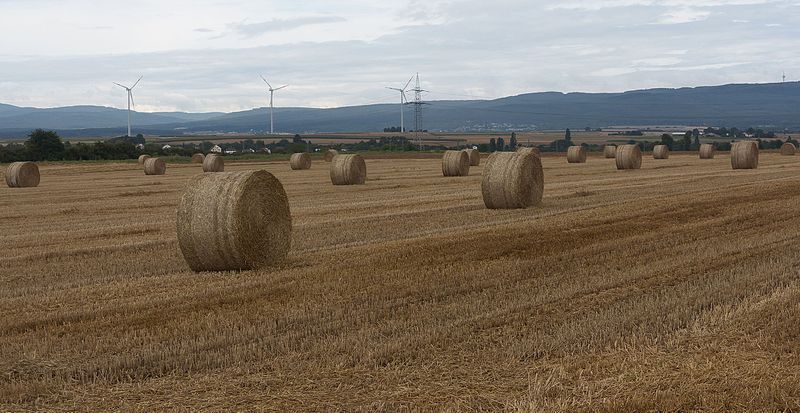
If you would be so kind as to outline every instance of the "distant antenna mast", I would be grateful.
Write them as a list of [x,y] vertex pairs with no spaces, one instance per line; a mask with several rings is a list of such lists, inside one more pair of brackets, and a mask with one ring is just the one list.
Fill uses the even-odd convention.
[[782,78],[782,82],[785,83],[786,81],[786,74],[784,70]]
[[427,91],[421,88],[419,76],[419,72],[416,75],[416,84],[413,90],[415,94],[415,99],[412,103],[415,108],[415,117],[414,121],[415,125],[414,130],[414,139],[418,145],[420,150],[424,149],[423,148],[422,143],[422,139],[420,134],[423,129],[422,126],[423,122],[423,114],[422,107],[426,104],[422,99],[422,93]]

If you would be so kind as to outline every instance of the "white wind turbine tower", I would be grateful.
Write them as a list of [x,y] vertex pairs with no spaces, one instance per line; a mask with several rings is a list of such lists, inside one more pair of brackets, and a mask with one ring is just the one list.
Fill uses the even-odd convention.
[[274,92],[283,89],[289,85],[285,85],[277,88],[273,88],[269,82],[261,75],[262,80],[268,85],[270,94],[270,134],[274,133],[274,123],[273,113],[274,109],[273,102]]
[[408,102],[407,101],[405,94],[410,84],[414,77],[412,76],[403,88],[401,90],[400,88],[386,87],[387,89],[394,90],[400,92],[400,113],[401,133],[405,133],[404,124],[404,109],[403,105]]
[[132,91],[138,84],[143,77],[144,76],[140,76],[140,78],[130,87],[125,86],[121,84],[114,82],[114,84],[123,88],[127,91],[127,96],[128,100],[127,103],[128,121],[128,125],[127,136],[130,137],[131,135],[131,108],[132,104],[135,108],[135,104],[133,98]]

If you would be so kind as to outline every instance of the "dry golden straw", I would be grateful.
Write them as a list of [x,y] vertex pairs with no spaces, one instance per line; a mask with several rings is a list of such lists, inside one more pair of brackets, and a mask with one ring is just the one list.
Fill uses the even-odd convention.
[[732,169],[757,169],[759,161],[759,152],[758,143],[754,141],[740,141],[734,143],[731,149],[731,161]]
[[444,152],[442,160],[442,169],[443,175],[447,177],[454,176],[468,176],[470,167],[470,159],[468,154],[463,151],[454,151],[450,150]]
[[140,165],[144,165],[145,161],[150,158],[150,155],[145,154],[138,156],[138,164]]
[[281,182],[266,170],[205,174],[201,174],[191,178],[180,201],[177,212],[177,232],[180,248],[189,267],[196,272],[258,269],[278,264],[285,259],[290,248],[292,225],[288,199]]
[[617,148],[616,145],[605,145],[604,148],[604,157],[607,158],[615,158],[616,156],[616,152]]
[[164,175],[166,171],[166,163],[159,158],[148,158],[144,164],[144,171],[146,175]]
[[359,185],[365,183],[367,173],[365,161],[360,155],[337,155],[331,160],[332,164],[330,168],[330,175],[333,185]]
[[567,157],[568,163],[585,163],[587,158],[587,153],[586,149],[582,146],[572,146],[568,148]]
[[338,151],[331,149],[330,149],[326,151],[324,155],[324,161],[327,162],[332,162],[333,158],[337,155],[338,155]]
[[669,157],[669,147],[665,145],[655,145],[653,149],[653,155],[654,159],[668,159]]
[[292,170],[306,170],[311,168],[312,162],[310,154],[306,153],[293,153],[290,158],[290,166]]
[[39,185],[40,181],[40,175],[38,167],[34,162],[14,162],[9,165],[6,171],[5,176],[6,184],[11,188],[16,188],[35,187]]
[[715,146],[712,144],[702,144],[699,149],[700,157],[700,159],[713,159],[715,155]]
[[782,145],[780,149],[780,154],[782,155],[791,156],[795,155],[797,149],[796,148],[794,144],[787,142]]
[[465,151],[468,155],[469,156],[470,166],[479,166],[480,164],[480,151],[476,149],[466,149]]
[[622,145],[617,147],[616,156],[615,155],[617,169],[621,170],[632,169],[641,169],[642,155],[640,147],[637,145]]
[[526,208],[530,206],[540,204],[542,199],[544,182],[542,166],[540,157],[531,151],[520,151],[516,152],[496,152],[489,156],[483,172],[481,189],[485,206],[489,209],[507,209]]
[[196,153],[194,154],[193,154],[191,159],[192,163],[197,163],[202,164],[205,158],[205,155],[202,153]]
[[534,147],[521,147],[516,150],[518,151],[516,152],[533,154],[537,156],[540,156],[540,151],[538,148]]
[[202,164],[203,172],[224,172],[224,161],[222,156],[215,154],[208,154],[205,158]]

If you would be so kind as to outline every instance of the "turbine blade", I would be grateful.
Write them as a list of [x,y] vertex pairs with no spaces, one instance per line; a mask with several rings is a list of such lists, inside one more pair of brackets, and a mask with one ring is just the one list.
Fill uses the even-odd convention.
[[130,89],[132,89],[136,87],[141,80],[142,80],[143,76],[140,76],[140,77]]
[[280,90],[289,86],[290,85],[285,85],[280,87],[279,87],[273,90]]
[[414,76],[412,76],[407,83],[403,88],[404,92],[406,90],[414,78]]
[[135,107],[135,103],[132,92],[129,90],[128,94],[132,104],[132,107],[136,108]]
[[261,75],[260,76],[264,82],[268,85],[271,90],[272,88],[272,87],[268,81]]
[[115,82],[111,82],[114,83],[116,85],[126,89],[126,90],[128,89],[130,89],[125,86],[121,84]]

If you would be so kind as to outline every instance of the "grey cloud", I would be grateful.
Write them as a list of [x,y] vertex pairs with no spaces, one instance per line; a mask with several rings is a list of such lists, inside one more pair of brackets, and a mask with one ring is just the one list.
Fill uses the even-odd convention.
[[290,30],[305,26],[320,24],[344,22],[346,19],[339,16],[310,16],[291,19],[275,19],[268,21],[253,23],[237,23],[230,25],[233,31],[245,37],[255,37],[266,33]]

